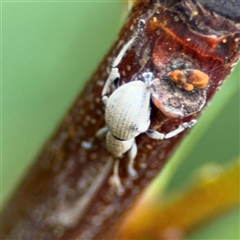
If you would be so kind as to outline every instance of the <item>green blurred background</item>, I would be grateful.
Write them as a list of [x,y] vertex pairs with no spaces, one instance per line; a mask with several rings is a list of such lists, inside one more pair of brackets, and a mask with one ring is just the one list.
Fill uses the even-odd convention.
[[[124,12],[123,3],[117,0],[108,2],[98,1],[88,1],[68,2],[60,1],[2,2],[1,6],[2,18],[2,66],[2,88],[1,97],[2,105],[2,127],[1,131],[2,141],[2,169],[1,173],[2,185],[2,199],[4,203],[13,189],[43,145],[77,95],[82,87],[113,42],[120,28]],[[240,67],[238,66],[206,111],[187,139],[187,148],[183,146],[175,153],[174,158],[179,158],[177,169],[170,183],[168,190],[173,191],[191,180],[191,175],[201,166],[208,162],[221,163],[227,163],[239,156],[239,93]],[[206,227],[193,234],[189,239],[239,239],[239,210],[233,210]],[[227,231],[228,235],[224,236],[220,230],[225,229],[228,222]]]

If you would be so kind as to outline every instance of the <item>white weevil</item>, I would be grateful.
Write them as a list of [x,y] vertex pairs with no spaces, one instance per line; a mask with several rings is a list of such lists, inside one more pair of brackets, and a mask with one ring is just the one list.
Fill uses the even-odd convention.
[[[153,78],[153,74],[150,72],[146,72],[142,74],[144,81],[136,80],[125,84],[117,88],[108,98],[106,95],[110,88],[120,76],[117,66],[126,52],[130,48],[136,37],[133,37],[122,49],[114,62],[110,73],[102,92],[102,99],[105,105],[105,116],[106,126],[97,132],[97,136],[101,136],[106,135],[106,145],[109,152],[116,158],[120,158],[124,153],[128,152],[129,157],[128,172],[131,176],[136,176],[136,172],[133,167],[135,158],[137,154],[137,148],[135,140],[135,137],[142,133],[146,133],[151,138],[160,140],[170,138],[183,131],[183,130],[192,126],[196,123],[196,120],[192,120],[191,122],[182,124],[175,130],[165,135],[149,128],[150,124],[150,119],[151,107],[150,103],[151,93],[151,82]],[[118,172],[119,161],[117,159],[114,169],[113,183],[117,186],[117,193],[121,194],[124,190],[119,179]]]

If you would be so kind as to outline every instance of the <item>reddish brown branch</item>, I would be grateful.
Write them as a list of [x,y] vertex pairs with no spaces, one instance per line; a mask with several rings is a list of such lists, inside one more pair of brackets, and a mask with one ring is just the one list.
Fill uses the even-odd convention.
[[[128,176],[126,167],[127,157],[121,158],[120,169],[120,177],[127,191],[121,196],[117,195],[114,187],[109,184],[114,159],[106,150],[104,141],[94,139],[95,134],[104,124],[104,111],[101,99],[101,92],[108,75],[108,71],[113,60],[127,41],[137,34],[138,38],[123,58],[118,67],[121,77],[119,85],[137,78],[145,71],[151,71],[159,81],[154,86],[155,98],[161,105],[163,113],[153,106],[151,119],[153,128],[161,132],[166,133],[174,129],[183,122],[196,118],[205,103],[208,102],[219,86],[230,72],[233,66],[239,58],[239,39],[240,35],[238,11],[234,14],[227,14],[222,10],[212,14],[211,6],[200,0],[197,5],[190,0],[184,1],[157,1],[153,0],[139,3],[135,5],[119,35],[119,38],[87,84],[60,125],[52,138],[45,147],[36,162],[10,200],[3,213],[3,239],[95,239],[106,238],[114,224],[139,195],[152,178],[159,172],[173,150],[183,137],[182,133],[173,138],[162,141],[153,140],[143,134],[136,138],[138,151],[135,167],[137,171],[137,178],[133,179]],[[175,105],[174,93],[167,89],[177,89],[173,82],[169,81],[167,73],[177,69],[198,69],[206,73],[211,80],[205,89],[195,89],[192,93],[176,90],[181,98],[180,103],[183,114],[181,118],[172,111],[170,115],[165,112],[165,102],[171,102],[167,105],[177,110],[181,108]],[[139,19],[146,23],[139,32]],[[227,1],[231,5],[234,1]]]

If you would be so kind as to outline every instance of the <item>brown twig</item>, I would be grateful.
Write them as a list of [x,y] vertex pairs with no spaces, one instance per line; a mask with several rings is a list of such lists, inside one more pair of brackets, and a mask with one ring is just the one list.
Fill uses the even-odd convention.
[[[109,184],[114,158],[105,150],[105,142],[94,138],[97,131],[104,126],[104,111],[101,99],[101,92],[108,75],[109,69],[113,60],[127,41],[138,34],[137,40],[127,52],[118,66],[121,77],[119,84],[123,84],[138,77],[147,70],[152,72],[160,82],[155,81],[153,86],[156,102],[160,104],[163,112],[159,111],[156,107],[152,106],[151,127],[161,132],[166,133],[176,128],[179,124],[196,118],[205,104],[209,101],[219,86],[229,73],[239,57],[239,16],[233,10],[240,5],[230,7],[231,14],[227,14],[220,8],[213,17],[211,13],[213,6],[200,1],[196,4],[190,0],[186,1],[142,1],[133,7],[120,33],[117,41],[91,78],[79,96],[51,139],[46,145],[36,162],[10,200],[3,213],[3,239],[101,239],[111,235],[110,229],[139,195],[152,178],[159,172],[173,150],[183,137],[182,133],[173,138],[162,141],[153,140],[143,134],[137,138],[138,154],[134,165],[137,172],[137,178],[133,179],[128,176],[126,168],[127,156],[120,160],[120,175],[122,182],[126,189],[123,195],[117,195],[114,187]],[[205,72],[209,77],[210,81],[205,89],[196,89],[192,92],[177,90],[181,99],[180,106],[178,101],[174,101],[174,93],[168,90],[177,87],[167,77],[167,73],[176,69],[198,69]],[[169,106],[177,110],[183,107],[183,117],[176,117],[176,112],[166,112],[164,106],[166,99],[170,101]],[[139,20],[144,20],[144,26],[140,26],[139,32]],[[230,5],[235,3],[230,1]]]

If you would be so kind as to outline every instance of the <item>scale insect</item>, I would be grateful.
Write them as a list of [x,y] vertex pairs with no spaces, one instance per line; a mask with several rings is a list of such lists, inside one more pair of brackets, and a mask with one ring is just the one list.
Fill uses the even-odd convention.
[[166,134],[161,133],[155,130],[149,128],[150,124],[151,104],[152,90],[151,85],[154,78],[153,73],[149,71],[144,72],[142,75],[143,80],[139,79],[126,83],[119,87],[108,97],[107,94],[112,86],[115,86],[116,81],[120,78],[120,75],[117,66],[127,51],[133,43],[136,37],[133,37],[122,49],[113,63],[111,71],[102,91],[102,100],[105,106],[105,118],[106,126],[98,131],[96,135],[99,137],[106,136],[106,146],[108,150],[116,159],[114,169],[114,174],[112,180],[112,184],[116,186],[118,195],[120,195],[125,191],[120,180],[118,171],[119,165],[119,159],[126,153],[128,153],[129,161],[127,168],[128,168],[128,173],[131,177],[135,177],[138,174],[134,168],[134,163],[137,153],[137,146],[135,140],[136,137],[142,133],[146,133],[151,138],[161,140],[171,138],[184,130],[193,126],[196,122],[196,120],[184,123],[178,126],[178,128]]
[[187,91],[191,91],[195,88],[202,89],[206,87],[209,81],[209,76],[203,72],[197,69],[186,69],[182,70],[176,70],[172,71],[167,74],[170,79],[174,82],[177,83],[178,87],[182,88]]

